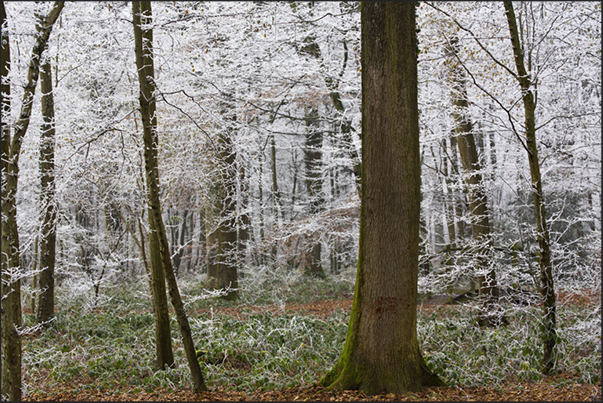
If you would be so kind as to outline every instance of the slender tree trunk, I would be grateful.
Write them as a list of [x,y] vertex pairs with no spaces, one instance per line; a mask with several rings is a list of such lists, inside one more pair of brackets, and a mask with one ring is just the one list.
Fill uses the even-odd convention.
[[232,100],[229,99],[221,103],[221,109],[220,113],[224,118],[225,125],[218,134],[215,142],[217,150],[214,160],[214,175],[207,213],[207,217],[212,233],[208,235],[208,244],[212,245],[213,254],[210,263],[213,275],[209,278],[210,266],[208,266],[208,277],[213,283],[213,288],[219,289],[230,288],[235,290],[228,291],[222,298],[229,300],[234,300],[238,298],[238,273],[237,266],[238,256],[236,204],[237,200],[237,181],[238,171],[236,165],[236,152],[233,144],[234,128],[231,122],[236,121],[236,116],[233,112]]
[[41,188],[40,198],[41,206],[44,213],[41,229],[40,246],[40,288],[37,318],[38,323],[44,323],[49,324],[54,315],[54,273],[56,253],[56,215],[55,192],[54,161],[55,134],[54,111],[54,105],[51,70],[50,62],[46,62],[41,68],[40,75],[42,96],[41,98],[44,123],[41,130],[40,153]]
[[[453,182],[454,168],[446,156],[443,159],[444,180],[446,191],[445,212],[449,238],[449,243],[454,249],[456,241],[456,229],[455,216],[456,218],[455,209],[456,199],[455,195],[451,190]],[[449,152],[453,152],[456,150],[449,150],[448,143],[444,138],[443,148],[444,146],[447,155]]]
[[156,235],[157,248],[160,253],[163,269],[172,303],[180,328],[186,357],[188,361],[194,387],[196,392],[207,390],[196,355],[190,327],[179,292],[171,261],[165,228],[163,222],[159,194],[159,179],[157,155],[158,140],[156,108],[154,94],[155,89],[153,57],[153,35],[151,27],[143,30],[142,26],[152,23],[152,16],[151,5],[149,1],[141,2],[133,1],[133,20],[136,50],[136,61],[138,69],[140,89],[139,101],[143,126],[144,153],[150,224]]
[[206,234],[205,205],[202,205],[199,211],[199,244],[197,262],[197,266],[201,265],[205,266],[207,271],[207,248],[206,244],[207,244]]
[[10,67],[10,53],[9,38],[6,27],[6,16],[4,2],[0,2],[0,9],[2,33],[1,56],[0,64],[2,79],[1,91],[2,121],[0,160],[2,176],[2,192],[1,196],[2,220],[1,234],[2,238],[1,247],[1,285],[2,307],[1,314],[2,336],[1,389],[2,399],[21,401],[21,340],[16,328],[22,324],[20,289],[20,280],[10,275],[19,269],[19,244],[16,217],[16,204],[15,199],[17,187],[17,166],[13,163],[9,163],[11,134],[10,128],[6,123],[11,110],[10,97],[10,87],[8,74]]
[[[357,193],[359,194],[360,189],[361,163],[361,159],[353,143],[351,132],[351,121],[347,119],[342,119],[340,126],[341,133],[352,161],[352,171],[355,180]],[[329,91],[329,95],[332,103],[336,111],[343,115],[345,109],[341,100],[341,96],[338,90],[339,82],[344,73],[347,66],[348,56],[348,50],[347,43],[344,39],[343,44],[344,54],[343,65],[338,77],[334,80],[332,77],[325,75],[324,80],[326,86]],[[321,70],[325,69],[324,63],[319,45],[314,40],[309,37],[305,40],[311,40],[308,45],[302,47],[302,51],[311,55],[319,60]]]
[[417,90],[417,50],[414,2],[366,2],[361,4],[362,117],[362,154],[360,240],[358,268],[352,310],[347,336],[339,362],[319,383],[334,389],[359,389],[368,394],[395,393],[420,390],[427,386],[442,385],[442,381],[427,368],[419,348],[416,325],[420,200],[420,168]]
[[[324,198],[322,195],[322,175],[321,171],[322,163],[322,149],[323,135],[318,126],[318,110],[313,108],[310,112],[306,114],[306,125],[308,129],[306,136],[304,151],[306,170],[306,186],[309,202],[309,211],[310,215],[319,213],[324,207]],[[325,277],[321,262],[321,243],[317,240],[309,245],[310,249],[308,254],[309,260],[306,264],[305,270],[305,274],[320,277]]]
[[296,198],[298,178],[299,174],[298,175],[299,170],[297,160],[297,149],[294,149],[292,158],[293,174],[292,186],[291,197],[291,201],[290,218],[289,216],[290,221],[293,221],[295,217],[294,216]]
[[531,178],[533,202],[535,209],[537,236],[540,255],[541,292],[543,300],[544,350],[542,371],[546,376],[556,365],[557,360],[556,347],[556,300],[552,270],[549,233],[547,224],[536,138],[535,114],[536,106],[530,75],[526,71],[521,43],[512,2],[506,1],[504,3],[518,76],[516,76],[522,91],[525,119],[525,134]]
[[195,221],[196,223],[195,217],[194,210],[190,212],[189,217],[190,224],[188,232],[190,235],[190,239],[191,245],[190,243],[187,265],[186,267],[187,273],[191,273],[195,263],[196,257],[196,248],[194,247],[195,227]]
[[[234,289],[238,288],[237,260],[236,254],[237,246],[237,237],[236,222],[234,216],[236,205],[236,186],[235,155],[229,133],[220,133],[217,140],[218,154],[215,161],[217,174],[216,178],[213,182],[210,196],[209,211],[206,216],[210,223],[211,232],[207,237],[211,249],[208,252],[209,259],[208,266],[208,276],[211,288],[220,289],[229,287]],[[229,301],[238,298],[238,291],[230,291],[223,297]]]
[[249,192],[250,187],[249,180],[246,176],[246,171],[242,161],[239,168],[239,173],[240,193],[238,198],[240,203],[240,210],[241,212],[238,216],[238,223],[237,227],[238,231],[237,236],[237,266],[241,267],[246,264],[246,250],[249,239],[249,231],[251,227],[251,218],[248,211],[249,197],[250,199]]
[[493,248],[491,236],[490,214],[487,204],[487,198],[481,173],[481,168],[474,136],[473,126],[468,116],[468,105],[464,71],[458,64],[456,58],[458,41],[456,37],[451,39],[451,43],[447,50],[449,54],[451,90],[453,110],[453,116],[455,123],[455,133],[460,156],[465,174],[465,180],[469,193],[469,206],[473,238],[477,244],[475,249],[476,261],[476,271],[483,274],[478,275],[479,294],[481,306],[478,322],[483,326],[499,326],[507,321],[498,310],[498,292],[496,276],[493,263]]
[[[443,187],[445,191],[443,211],[443,215],[448,234],[447,243],[445,247],[446,253],[443,265],[444,265],[447,275],[449,275],[454,266],[453,256],[453,249],[455,249],[456,236],[455,219],[455,213],[454,208],[455,198],[450,188],[452,183],[452,171],[449,167],[449,162],[446,156],[448,153],[448,148],[446,139],[443,140],[444,155],[442,159],[443,181]],[[451,303],[453,290],[455,283],[450,279],[446,288],[446,293],[449,299]]]
[[[138,218],[138,225],[140,236],[140,240],[139,249],[142,256],[145,272],[147,276],[149,286],[149,290],[151,298],[152,312],[154,315],[155,311],[155,304],[154,291],[152,280],[152,275],[149,263],[147,258],[146,249],[144,238],[144,233],[142,227],[142,223],[141,218]],[[165,296],[165,290],[163,294]],[[156,329],[158,328],[156,325]],[[171,347],[169,350],[171,351]],[[136,237],[133,238],[136,239]]]
[[216,198],[215,194],[217,190],[217,181],[213,181],[209,189],[204,211],[206,236],[206,252],[207,282],[207,287],[210,289],[218,289],[218,258],[217,260],[219,245],[219,229],[216,222],[219,218],[215,212],[216,208],[214,199]]
[[179,248],[174,256],[173,263],[176,275],[179,272],[185,248],[183,246],[185,243],[187,223],[186,222],[188,214],[188,210],[185,208],[183,212],[181,224],[179,234],[179,238],[178,242],[173,242],[174,248]]
[[278,186],[277,175],[276,151],[276,147],[274,135],[271,135],[270,141],[271,145],[271,162],[272,184],[273,206],[274,210],[274,214],[275,220],[279,221],[279,216],[281,213],[281,198]]
[[[149,233],[149,245],[151,284],[153,306],[153,310],[155,314],[155,326],[157,365],[158,369],[165,369],[174,365],[174,358],[172,344],[170,323],[166,287],[166,283],[161,255],[159,245],[157,230],[151,225],[151,229]],[[152,215],[151,208],[148,208],[148,215]]]
[[21,338],[18,332],[22,324],[20,266],[19,243],[17,222],[16,197],[18,185],[18,163],[22,142],[29,125],[35,91],[39,75],[40,61],[53,27],[64,5],[63,1],[55,2],[48,16],[39,15],[35,25],[37,32],[28,70],[27,83],[24,90],[20,113],[12,139],[10,127],[5,124],[10,113],[10,84],[8,78],[10,62],[9,39],[6,28],[6,14],[3,2],[0,7],[2,34],[1,68],[2,84],[1,90],[2,122],[0,153],[0,164],[2,176],[2,222],[1,263],[2,283],[1,287],[2,303],[1,323],[2,327],[1,394],[13,401],[21,401]]
[[32,268],[33,274],[32,279],[31,302],[30,300],[31,308],[31,313],[34,314],[37,312],[36,305],[36,299],[38,295],[38,280],[39,276],[38,275],[37,270],[39,263],[39,238],[37,235],[34,240],[33,263]]
[[[153,198],[153,190],[158,186],[156,137],[155,129],[156,121],[151,85],[148,80],[151,80],[153,76],[152,65],[145,68],[140,67],[147,56],[147,63],[151,60],[150,49],[146,46],[152,46],[152,36],[146,36],[139,28],[143,18],[141,8],[137,2],[133,2],[134,29],[136,36],[137,65],[139,69],[141,118],[143,127],[145,171],[148,201],[147,211],[149,222],[149,250],[152,298],[155,323],[157,366],[160,369],[165,369],[174,365],[174,358],[172,344],[165,275],[160,248],[160,242],[154,210],[160,210],[159,201]],[[142,45],[143,40],[148,41],[143,49]]]

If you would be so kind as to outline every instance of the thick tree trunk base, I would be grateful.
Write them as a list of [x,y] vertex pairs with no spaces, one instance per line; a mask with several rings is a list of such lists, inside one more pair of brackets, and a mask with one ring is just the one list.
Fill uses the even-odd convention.
[[331,390],[357,390],[362,391],[368,395],[375,395],[383,393],[391,393],[400,394],[406,392],[418,392],[427,387],[445,386],[444,382],[436,375],[429,370],[420,351],[416,338],[412,337],[415,341],[401,340],[397,348],[382,347],[388,350],[397,352],[397,357],[388,356],[386,360],[375,360],[374,352],[359,343],[363,338],[358,334],[362,313],[360,308],[359,283],[362,283],[362,276],[357,281],[349,328],[342,354],[336,366],[332,369],[319,381],[319,385]]
[[428,387],[445,386],[445,383],[436,375],[431,372],[424,363],[417,366],[403,366],[397,371],[376,371],[372,369],[368,371],[363,370],[363,365],[359,362],[354,362],[346,351],[338,364],[319,381],[319,384],[331,390],[357,390],[362,391],[368,395],[375,395],[385,393],[391,393],[400,394],[406,392],[419,392]]

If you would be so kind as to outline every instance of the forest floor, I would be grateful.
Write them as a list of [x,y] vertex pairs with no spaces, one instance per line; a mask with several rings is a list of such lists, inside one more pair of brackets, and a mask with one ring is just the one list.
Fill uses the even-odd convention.
[[[81,386],[86,383],[94,383],[93,379],[83,377],[70,384],[63,384],[52,389],[44,388],[44,393],[34,393],[24,398],[25,401],[218,401],[602,401],[601,380],[595,385],[577,383],[577,377],[565,373],[547,377],[540,381],[509,381],[498,387],[478,387],[474,388],[452,387],[433,387],[420,392],[411,392],[400,395],[386,394],[371,396],[355,391],[328,391],[316,384],[298,387],[267,391],[248,392],[211,390],[207,392],[195,393],[191,390],[157,388],[152,391],[130,391],[119,388],[112,393],[93,389],[82,391]],[[254,307],[247,306],[214,308],[214,311],[232,315],[241,321],[253,313],[269,311],[276,315],[284,313],[292,313],[326,318],[337,310],[350,311],[353,299],[315,301],[303,304],[291,304]],[[600,294],[562,295],[558,295],[558,302],[583,305],[601,304]],[[418,310],[433,310],[442,304],[442,298],[435,297],[419,305]]]

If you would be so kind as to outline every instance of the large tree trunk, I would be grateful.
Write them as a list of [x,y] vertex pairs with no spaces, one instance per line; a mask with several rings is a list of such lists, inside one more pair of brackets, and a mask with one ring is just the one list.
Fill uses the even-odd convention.
[[481,326],[499,326],[506,322],[498,307],[498,292],[496,274],[494,269],[492,252],[493,248],[491,236],[490,214],[481,171],[481,167],[473,131],[473,126],[468,116],[468,105],[464,70],[458,65],[457,58],[458,39],[454,37],[447,48],[450,66],[450,80],[452,88],[451,94],[455,127],[455,133],[469,195],[469,209],[473,238],[476,242],[475,255],[476,265],[475,269],[478,273],[479,296],[481,305],[478,321]]
[[2,302],[2,311],[1,315],[2,331],[1,394],[13,401],[21,401],[21,340],[18,330],[22,324],[21,301],[20,262],[16,204],[16,196],[18,184],[18,162],[22,142],[29,125],[35,90],[39,75],[40,61],[53,27],[63,7],[64,2],[55,2],[48,16],[39,15],[36,24],[37,32],[28,70],[27,83],[24,90],[20,113],[13,137],[4,117],[10,115],[10,84],[8,80],[8,73],[10,66],[9,36],[6,32],[6,12],[2,1],[0,13],[0,23],[2,27],[2,46],[1,63],[2,85],[1,89],[2,121],[0,152],[0,164],[2,176],[2,223],[1,262],[2,284],[1,288]]
[[51,69],[50,63],[47,61],[40,69],[42,114],[44,121],[41,132],[40,151],[41,189],[40,197],[41,207],[44,213],[41,228],[40,247],[40,275],[39,284],[40,290],[37,317],[38,323],[49,323],[54,315],[54,274],[56,251],[56,215],[55,192],[54,161],[55,134],[54,109]]
[[535,114],[536,104],[532,90],[532,82],[524,63],[523,52],[512,2],[506,1],[504,3],[509,27],[515,62],[518,74],[516,77],[519,82],[522,92],[525,117],[525,129],[526,145],[531,175],[533,202],[535,209],[537,235],[540,257],[541,291],[543,301],[544,347],[542,373],[547,374],[555,367],[557,359],[556,354],[556,300],[552,270],[549,234],[547,226],[546,216],[536,138]]
[[420,198],[420,167],[417,89],[417,50],[414,2],[368,2],[361,5],[362,77],[362,157],[360,239],[359,258],[353,305],[346,341],[338,364],[321,380],[321,384],[336,389],[359,389],[368,394],[395,393],[421,390],[424,386],[442,385],[442,381],[427,368],[419,348],[416,325]]
[[153,37],[152,28],[147,27],[152,21],[151,3],[147,1],[143,2],[134,1],[132,5],[133,9],[133,20],[135,39],[136,62],[138,70],[140,90],[139,102],[143,127],[145,170],[146,175],[149,218],[152,232],[151,237],[155,235],[157,244],[155,249],[159,250],[164,275],[167,281],[172,304],[180,327],[185,353],[189,366],[195,391],[207,390],[196,355],[190,327],[178,288],[171,261],[165,228],[161,214],[161,209],[159,193],[159,177],[157,156],[158,140],[156,106],[154,95],[155,89],[153,55]]

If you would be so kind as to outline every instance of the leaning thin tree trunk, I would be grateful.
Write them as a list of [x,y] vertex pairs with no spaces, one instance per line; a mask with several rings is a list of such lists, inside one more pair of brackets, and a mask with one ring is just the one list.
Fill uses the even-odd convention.
[[40,151],[41,189],[40,197],[41,207],[44,213],[41,227],[40,248],[40,272],[39,284],[40,290],[37,317],[38,323],[49,325],[54,315],[54,273],[56,253],[56,215],[55,192],[54,161],[55,134],[54,111],[54,105],[51,70],[48,60],[40,69],[42,114],[44,121],[41,132]]
[[458,39],[455,37],[451,39],[447,50],[449,54],[451,90],[453,110],[453,116],[455,123],[455,133],[462,164],[466,174],[465,179],[469,192],[469,206],[473,238],[477,244],[475,249],[476,259],[476,271],[478,272],[479,296],[481,304],[480,312],[478,321],[481,326],[492,326],[497,327],[506,322],[505,318],[500,314],[498,306],[498,292],[496,275],[493,264],[490,214],[488,207],[478,154],[473,131],[473,126],[468,116],[468,106],[464,72],[457,62],[457,55]]
[[[156,343],[157,367],[161,369],[165,369],[174,365],[174,358],[172,344],[169,314],[164,271],[159,246],[157,231],[154,224],[150,219],[149,244],[150,268],[150,277],[152,294],[153,310],[155,314],[155,329]],[[151,216],[151,208],[148,208],[148,215]]]
[[161,214],[161,209],[159,193],[159,180],[157,154],[158,141],[156,107],[154,95],[155,90],[153,56],[152,48],[153,40],[152,28],[141,27],[152,22],[151,5],[149,1],[140,2],[133,1],[133,17],[136,53],[136,61],[138,69],[140,92],[139,99],[143,128],[144,153],[147,190],[151,228],[155,230],[157,245],[161,258],[164,274],[168,284],[168,288],[174,310],[179,324],[186,356],[189,365],[195,392],[208,390],[204,382],[191,334],[191,330],[177,284],[172,265],[169,246]]
[[361,5],[362,115],[362,157],[360,233],[358,266],[352,311],[347,336],[339,362],[319,383],[333,389],[359,389],[368,394],[397,393],[420,390],[427,386],[442,385],[442,381],[428,370],[419,347],[416,325],[420,203],[420,167],[417,89],[417,50],[414,2],[366,2]]
[[550,240],[547,225],[544,199],[542,189],[542,184],[536,139],[535,113],[536,105],[533,92],[531,79],[526,70],[517,24],[512,2],[506,1],[504,3],[518,76],[516,77],[521,87],[524,107],[526,144],[530,169],[533,200],[535,210],[537,237],[540,255],[541,292],[543,299],[544,349],[542,372],[546,375],[555,367],[557,359],[556,354],[556,300],[550,250]]
[[[153,218],[153,208],[149,199],[149,205],[147,210],[149,222],[149,242],[150,276],[155,326],[155,343],[157,362],[157,368],[164,369],[174,366],[174,360],[165,280],[165,276],[159,244],[157,224]],[[138,36],[136,36],[137,64],[139,59],[138,51],[142,53],[140,57],[141,62],[138,66],[141,91],[141,111],[145,141],[144,153],[147,188],[150,200],[150,182],[153,176],[152,172],[153,168],[151,159],[155,158],[152,141],[148,144],[147,137],[152,137],[154,133],[147,133],[154,129],[148,125],[153,123],[154,110],[151,110],[151,103],[152,91],[149,87],[147,79],[152,77],[153,71],[149,72],[141,68],[142,61],[145,54],[151,51],[147,48],[139,48]],[[141,21],[140,10],[136,3],[133,3],[133,12],[135,35],[139,32],[138,27]],[[149,41],[146,46],[152,46],[151,38],[144,38]],[[145,34],[141,34],[140,44]]]
[[1,260],[2,284],[1,288],[2,302],[2,332],[1,393],[13,401],[21,401],[21,340],[18,330],[22,324],[19,244],[16,208],[16,196],[18,184],[18,162],[22,142],[29,125],[35,90],[39,75],[40,61],[53,27],[64,5],[63,1],[55,2],[48,16],[39,16],[35,26],[37,32],[28,70],[27,83],[24,90],[20,114],[17,123],[15,132],[11,140],[11,131],[4,118],[10,114],[10,85],[8,79],[8,73],[10,66],[9,38],[6,32],[6,14],[3,2],[0,7],[2,34],[2,46],[1,63],[2,85],[1,89],[2,123],[0,153],[0,162],[2,177],[2,225]]

